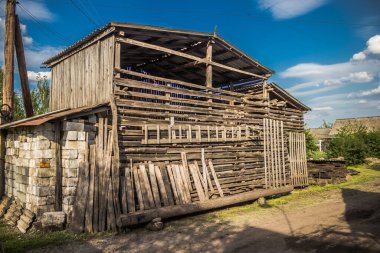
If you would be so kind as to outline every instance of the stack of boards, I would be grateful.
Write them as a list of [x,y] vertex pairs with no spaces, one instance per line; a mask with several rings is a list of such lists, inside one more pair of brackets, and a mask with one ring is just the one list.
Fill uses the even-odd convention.
[[12,226],[17,226],[20,232],[24,233],[28,232],[27,231],[31,226],[35,219],[35,214],[31,211],[27,209],[23,208],[23,207],[18,201],[14,200],[13,199],[6,196],[4,196],[0,205],[0,218],[4,217],[4,219],[6,223]]
[[322,185],[330,183],[338,183],[345,182],[347,179],[348,171],[346,166],[346,162],[343,160],[309,160],[307,163],[308,168],[309,180],[309,184],[315,184]]
[[212,198],[223,197],[224,195],[211,160],[206,161],[202,159],[200,167],[197,160],[187,163],[186,154],[182,153],[183,160],[181,164],[177,163],[168,163],[163,166],[149,162],[134,164],[130,162],[130,167],[125,169],[125,176],[121,178],[122,202],[122,213],[125,214],[168,206],[187,204],[198,201],[205,201]]

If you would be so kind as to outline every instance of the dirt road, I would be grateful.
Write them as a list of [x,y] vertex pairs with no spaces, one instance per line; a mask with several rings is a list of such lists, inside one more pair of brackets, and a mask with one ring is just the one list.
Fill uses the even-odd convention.
[[380,179],[377,180],[349,188],[339,189],[322,192],[298,199],[282,205],[259,209],[253,207],[251,211],[243,211],[238,207],[185,218],[174,221],[166,222],[164,231],[154,232],[147,231],[143,228],[135,229],[125,234],[94,239],[86,242],[69,244],[63,247],[45,248],[39,252],[187,252],[306,252],[380,252]]

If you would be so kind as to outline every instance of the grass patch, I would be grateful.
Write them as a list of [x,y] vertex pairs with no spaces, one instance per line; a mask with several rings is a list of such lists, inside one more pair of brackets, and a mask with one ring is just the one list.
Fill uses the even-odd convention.
[[20,252],[24,252],[27,250],[35,249],[50,245],[60,245],[71,242],[76,241],[81,241],[89,239],[95,237],[95,235],[84,233],[78,234],[67,231],[59,231],[46,233],[33,229],[29,230],[27,234],[22,234],[18,232],[17,228],[11,227],[0,221],[0,242],[4,248],[6,253],[13,252],[17,253]]
[[286,205],[300,207],[318,203],[316,199],[321,199],[328,198],[332,190],[338,190],[344,188],[354,188],[380,177],[380,170],[371,169],[364,165],[357,166],[351,166],[347,168],[361,172],[357,175],[352,177],[349,181],[338,184],[328,184],[324,186],[313,185],[303,189],[296,189],[287,195],[267,200],[267,207],[261,207],[255,202],[249,204],[233,207],[205,214],[207,220],[212,222],[229,219],[241,215],[247,214],[253,212],[264,212],[273,207],[280,207]]

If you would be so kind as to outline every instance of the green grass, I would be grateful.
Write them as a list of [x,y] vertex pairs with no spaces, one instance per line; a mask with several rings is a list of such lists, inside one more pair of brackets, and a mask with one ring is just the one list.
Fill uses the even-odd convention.
[[229,208],[204,214],[201,218],[212,222],[230,219],[237,216],[247,214],[253,212],[257,213],[264,212],[273,207],[280,207],[286,205],[300,207],[319,203],[315,200],[328,198],[331,192],[332,191],[344,188],[354,188],[380,177],[380,170],[371,169],[364,165],[354,166],[354,167],[351,166],[348,168],[361,172],[357,175],[352,177],[349,181],[338,184],[328,184],[324,186],[313,185],[303,189],[296,189],[287,195],[267,200],[267,204],[265,207],[261,207],[255,202],[248,204]]
[[59,231],[46,233],[33,229],[29,230],[27,234],[22,234],[18,232],[17,228],[11,227],[3,223],[3,221],[0,221],[0,242],[3,246],[6,252],[24,252],[28,250],[34,249],[49,245],[61,245],[70,242],[77,241],[81,241],[89,239],[95,236],[87,233],[78,234],[66,231]]

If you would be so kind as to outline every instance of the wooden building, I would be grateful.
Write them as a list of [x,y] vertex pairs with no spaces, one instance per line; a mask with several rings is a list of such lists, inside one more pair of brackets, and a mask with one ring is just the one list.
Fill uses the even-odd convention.
[[[109,23],[43,63],[52,70],[50,109],[49,114],[1,126],[10,133],[22,135],[22,128],[53,123],[54,143],[54,153],[59,156],[51,161],[55,170],[53,210],[64,209],[74,230],[101,231],[149,221],[156,217],[165,218],[253,200],[259,197],[288,192],[295,187],[308,185],[307,177],[303,114],[310,109],[276,84],[266,82],[274,72],[246,54],[216,34],[121,23]],[[63,162],[63,156],[69,156],[67,150],[79,150],[71,161]],[[86,143],[73,145],[73,141]]]

